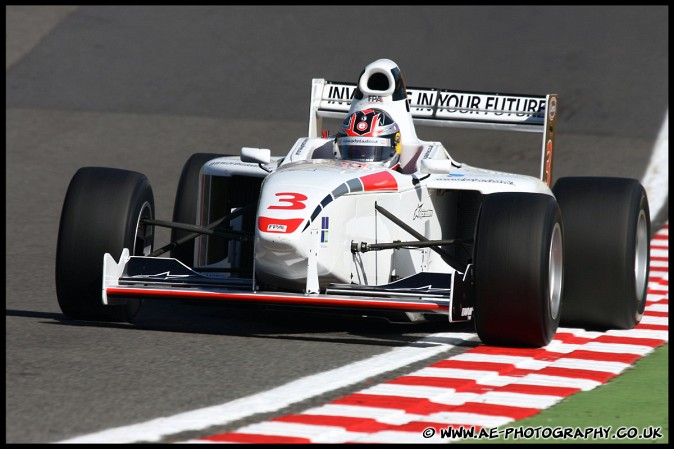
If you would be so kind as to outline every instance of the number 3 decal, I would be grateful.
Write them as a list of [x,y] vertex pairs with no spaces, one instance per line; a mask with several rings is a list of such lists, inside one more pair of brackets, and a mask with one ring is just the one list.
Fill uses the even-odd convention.
[[[307,206],[302,202],[307,200],[309,198],[307,196],[299,193],[285,192],[280,192],[275,195],[279,197],[278,201],[284,203],[290,203],[286,205],[272,205],[267,208],[269,209],[302,209]],[[284,196],[288,198],[280,198]]]

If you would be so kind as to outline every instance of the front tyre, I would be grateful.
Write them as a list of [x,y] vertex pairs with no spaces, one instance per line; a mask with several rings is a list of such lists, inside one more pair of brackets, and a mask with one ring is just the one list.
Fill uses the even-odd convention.
[[154,218],[154,199],[151,187],[146,177],[139,173],[119,169],[96,167],[85,167],[78,170],[73,177],[68,188],[62,209],[57,244],[55,279],[58,302],[63,314],[72,319],[100,321],[131,321],[140,308],[141,302],[137,299],[130,299],[125,305],[103,305],[102,298],[103,257],[106,252],[117,258],[124,248],[129,248],[131,255],[148,255],[152,250],[154,236],[153,227],[144,225],[140,220]]
[[602,331],[609,329],[631,329],[641,320],[645,307],[650,261],[650,213],[646,191],[636,179],[603,177],[567,177],[558,179],[553,190],[562,211],[565,229],[565,245],[566,271],[562,325]]
[[547,345],[555,334],[560,321],[563,277],[563,230],[560,210],[554,198],[550,195],[529,193],[508,192],[485,195],[478,220],[475,243],[475,299],[474,322],[477,333],[483,343],[500,346],[528,346],[539,347]]

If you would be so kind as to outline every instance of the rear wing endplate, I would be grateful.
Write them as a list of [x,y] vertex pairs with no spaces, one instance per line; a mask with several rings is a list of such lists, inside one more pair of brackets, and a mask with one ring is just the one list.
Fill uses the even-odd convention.
[[[407,98],[409,109],[415,125],[503,130],[543,133],[540,179],[550,186],[552,181],[552,165],[555,140],[555,127],[558,95],[552,94],[543,96],[456,91],[428,88],[413,88],[407,87]],[[334,82],[323,79],[313,79],[310,110],[309,137],[317,137],[321,135],[323,118],[345,119],[349,110],[357,84]]]

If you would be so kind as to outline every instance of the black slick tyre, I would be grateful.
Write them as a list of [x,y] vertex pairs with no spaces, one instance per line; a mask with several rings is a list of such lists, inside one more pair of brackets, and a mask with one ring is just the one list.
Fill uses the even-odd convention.
[[557,330],[560,318],[563,277],[563,231],[560,210],[554,198],[550,195],[529,193],[507,192],[485,195],[479,215],[475,242],[475,305],[473,318],[477,333],[483,343],[498,346],[517,346],[540,347],[548,344]]
[[644,311],[649,273],[650,253],[650,214],[647,196],[644,187],[635,179],[602,177],[568,177],[558,179],[553,190],[561,209],[565,228],[565,263],[566,271],[563,309],[561,324],[568,327],[578,327],[601,331],[609,329],[631,329],[640,321]]
[[55,276],[56,289],[59,306],[66,317],[79,320],[106,321],[131,321],[140,308],[141,300],[129,299],[125,305],[102,305],[103,255],[108,252],[117,260],[124,248],[129,248],[131,255],[148,255],[152,250],[154,228],[141,224],[141,219],[154,219],[154,199],[152,189],[146,177],[139,173],[120,169],[96,167],[85,167],[78,170],[71,180],[63,204],[58,234]]

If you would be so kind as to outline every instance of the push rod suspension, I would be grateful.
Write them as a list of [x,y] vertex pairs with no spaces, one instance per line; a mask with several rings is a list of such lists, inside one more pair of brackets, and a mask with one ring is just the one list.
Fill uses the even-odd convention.
[[409,241],[405,242],[399,241],[395,241],[391,243],[381,243],[351,242],[351,252],[363,252],[403,248],[421,248],[473,242],[471,239],[452,239],[450,240],[439,240],[417,241]]
[[207,229],[209,228],[200,226],[174,222],[165,221],[153,219],[144,219],[141,221],[145,224],[188,231],[198,234],[215,236],[224,238],[239,239],[245,242],[252,235],[246,232],[233,230]]
[[[171,224],[169,227],[186,230],[191,230],[191,233],[156,250],[149,254],[149,257],[156,257],[169,251],[190,240],[194,239],[200,235],[207,234],[225,221],[229,221],[243,214],[256,206],[256,203],[251,203],[236,209],[231,213],[215,221],[204,227],[200,227],[195,225],[190,225],[178,223],[166,222],[160,222],[164,224],[156,224],[160,226]],[[158,220],[144,220],[150,224],[154,224],[149,222]],[[192,229],[185,229],[185,227],[189,227]],[[225,231],[228,232],[236,232],[234,231]]]
[[[387,218],[407,232],[417,239],[422,242],[429,242],[431,241],[405,223],[393,214],[375,202],[375,209]],[[462,263],[456,260],[453,256],[443,249],[436,245],[433,245],[429,247],[441,256],[449,265],[460,273],[464,273],[467,267]]]

